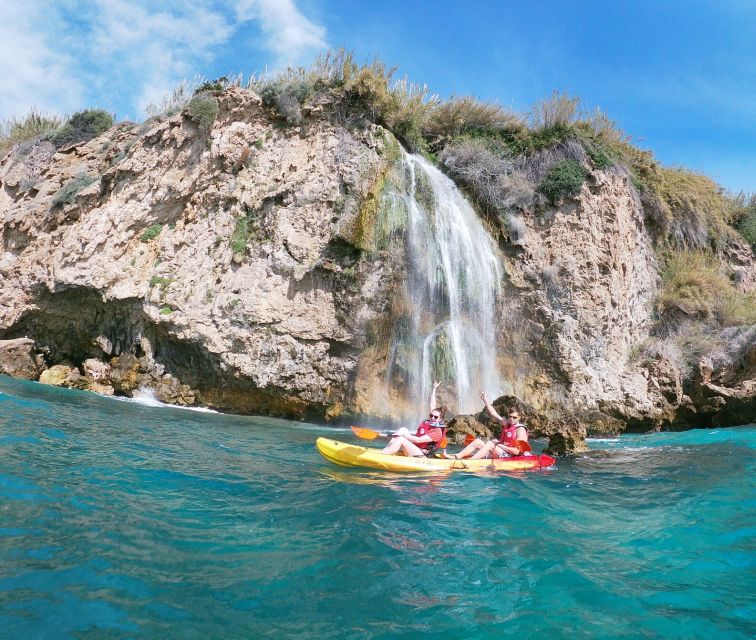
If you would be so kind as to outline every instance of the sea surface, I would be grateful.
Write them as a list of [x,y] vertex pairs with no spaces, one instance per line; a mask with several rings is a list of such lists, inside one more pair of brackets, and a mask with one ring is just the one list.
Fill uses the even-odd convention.
[[321,434],[355,442],[348,430],[267,418],[241,417],[140,404],[0,377],[0,638],[18,639],[223,638],[371,639],[604,638],[754,638],[756,631],[754,455],[756,425],[590,441],[591,453],[562,460],[551,470],[514,474],[463,474],[406,476],[340,468],[320,458],[313,444]]

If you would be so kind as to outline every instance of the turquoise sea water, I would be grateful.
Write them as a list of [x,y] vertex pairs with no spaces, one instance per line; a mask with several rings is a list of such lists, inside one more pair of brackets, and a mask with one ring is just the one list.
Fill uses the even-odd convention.
[[756,426],[593,441],[591,454],[560,462],[554,470],[518,474],[403,476],[340,468],[323,460],[312,445],[319,434],[353,441],[352,434],[317,425],[147,406],[0,377],[0,638],[120,638],[523,638],[753,638],[756,631],[754,557],[756,510],[753,487]]

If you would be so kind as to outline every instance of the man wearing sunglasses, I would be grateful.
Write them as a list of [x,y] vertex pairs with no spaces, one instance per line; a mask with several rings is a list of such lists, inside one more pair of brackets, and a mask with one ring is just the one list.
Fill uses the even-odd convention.
[[407,457],[425,457],[439,445],[445,436],[445,429],[444,420],[445,412],[443,408],[436,406],[436,392],[439,385],[439,381],[434,381],[430,399],[430,411],[429,418],[421,423],[413,436],[406,428],[401,428],[393,434],[389,443],[381,452],[385,454],[397,454],[401,449]]
[[476,439],[460,452],[451,457],[457,459],[469,458],[473,459],[494,458],[501,458],[522,455],[530,449],[528,442],[528,432],[526,427],[520,420],[521,416],[519,409],[515,406],[509,407],[508,418],[503,418],[495,409],[488,400],[485,392],[481,392],[480,396],[489,415],[503,427],[499,439],[493,438],[487,441]]

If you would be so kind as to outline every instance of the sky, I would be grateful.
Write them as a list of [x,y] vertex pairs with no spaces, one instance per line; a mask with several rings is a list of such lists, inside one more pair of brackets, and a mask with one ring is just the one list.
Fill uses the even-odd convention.
[[524,112],[535,102],[558,90],[580,97],[587,108],[600,107],[638,145],[652,150],[665,165],[680,165],[709,175],[731,191],[756,191],[756,0],[373,0],[0,0],[0,102],[0,120],[27,112],[32,107],[47,113],[69,114],[86,107],[106,108],[120,119],[143,120],[146,108],[183,80],[265,72],[310,63],[317,54],[331,47],[352,50],[360,62],[378,57],[414,83],[425,84],[440,97],[470,95]]

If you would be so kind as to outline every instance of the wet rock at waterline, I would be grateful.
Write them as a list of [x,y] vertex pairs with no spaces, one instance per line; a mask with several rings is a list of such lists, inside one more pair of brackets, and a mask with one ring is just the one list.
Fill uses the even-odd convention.
[[0,373],[14,377],[32,380],[36,380],[40,372],[44,367],[40,362],[34,351],[34,340],[27,338],[20,338],[9,340],[0,340]]

